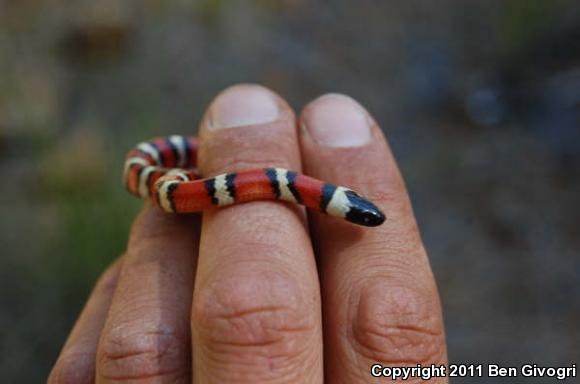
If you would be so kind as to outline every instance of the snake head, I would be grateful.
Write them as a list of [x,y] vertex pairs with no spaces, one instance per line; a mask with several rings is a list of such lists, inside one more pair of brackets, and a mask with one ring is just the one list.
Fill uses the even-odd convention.
[[384,222],[386,218],[383,212],[374,204],[368,200],[360,196],[355,192],[350,190],[344,193],[348,196],[350,208],[345,216],[346,220],[361,225],[370,227],[379,226]]

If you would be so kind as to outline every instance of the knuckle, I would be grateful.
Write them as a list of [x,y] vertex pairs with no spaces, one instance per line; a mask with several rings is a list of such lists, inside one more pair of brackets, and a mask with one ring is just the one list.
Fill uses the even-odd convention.
[[238,361],[251,361],[250,356],[261,356],[265,358],[278,358],[286,360],[300,359],[316,339],[317,319],[303,298],[304,295],[295,281],[279,273],[268,271],[257,272],[254,267],[252,272],[228,276],[216,282],[200,293],[199,300],[194,300],[192,317],[193,329],[202,345],[209,351],[213,359],[221,360],[225,363],[234,359]]
[[119,326],[105,333],[101,340],[97,357],[97,367],[99,376],[107,380],[113,380],[122,382],[129,381],[149,380],[162,377],[165,381],[169,378],[180,378],[186,374],[187,355],[184,340],[178,333],[170,329],[157,329],[144,332],[129,332],[125,326]]
[[184,217],[176,215],[167,215],[158,208],[153,206],[148,206],[142,209],[133,224],[130,232],[128,248],[130,252],[141,252],[156,244],[175,238],[176,233],[190,233],[194,217]]
[[98,290],[103,294],[108,296],[113,294],[116,289],[122,260],[126,256],[123,255],[118,259],[103,272],[98,281],[96,285]]
[[240,150],[230,156],[221,158],[212,158],[211,161],[203,162],[201,166],[206,170],[206,173],[212,175],[227,172],[231,172],[252,169],[257,169],[271,167],[292,168],[292,162],[285,156],[279,156],[281,149],[261,152],[256,152],[255,148],[249,148],[244,150]]
[[[234,260],[252,260],[257,254],[262,260],[264,255],[271,255],[270,260],[291,260],[296,258],[297,254],[305,248],[300,245],[299,235],[295,229],[296,223],[293,219],[280,220],[281,215],[288,215],[287,208],[281,204],[268,202],[268,209],[257,209],[253,207],[240,205],[237,209],[232,211],[233,220],[243,220],[244,225],[238,227],[235,233],[230,234],[228,245],[223,247],[221,251],[225,256]],[[276,232],[271,230],[277,228]],[[288,244],[298,244],[293,246]]]
[[[372,266],[384,270],[390,271],[395,276],[409,274],[414,275],[418,270],[422,273],[427,272],[431,274],[427,260],[427,255],[422,243],[416,232],[407,232],[399,231],[395,234],[390,234],[385,236],[369,238],[366,242],[359,247],[361,254],[367,255],[367,259]],[[369,268],[367,264],[360,267]],[[398,256],[396,257],[386,257],[388,256]]]
[[75,384],[92,383],[94,376],[94,354],[82,353],[69,353],[63,355],[58,359],[49,375],[47,382],[49,384]]
[[414,288],[396,286],[382,282],[375,282],[362,289],[355,318],[350,333],[350,341],[357,353],[366,359],[385,364],[404,363],[421,364],[439,362],[444,358],[444,334],[438,301],[434,299],[429,295]]
[[[273,167],[292,168],[296,167],[299,156],[299,151],[295,144],[296,142],[295,132],[293,128],[293,119],[284,119],[273,123],[269,129],[254,129],[244,130],[243,136],[236,130],[222,131],[219,136],[211,136],[204,140],[199,152],[199,167],[205,176],[213,175],[225,172],[230,172],[256,168]],[[224,153],[229,153],[225,157]]]

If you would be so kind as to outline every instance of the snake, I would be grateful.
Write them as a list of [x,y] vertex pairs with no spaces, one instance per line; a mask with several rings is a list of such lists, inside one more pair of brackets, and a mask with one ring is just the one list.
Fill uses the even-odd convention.
[[165,211],[169,213],[193,213],[260,200],[278,200],[302,205],[309,209],[346,220],[352,223],[369,227],[380,226],[385,220],[385,215],[374,203],[349,188],[328,183],[306,175],[283,168],[275,168],[251,169],[202,178],[197,169],[198,138],[193,136],[172,135],[167,137],[159,137],[137,144],[126,156],[123,179],[128,192],[140,198],[151,199]]

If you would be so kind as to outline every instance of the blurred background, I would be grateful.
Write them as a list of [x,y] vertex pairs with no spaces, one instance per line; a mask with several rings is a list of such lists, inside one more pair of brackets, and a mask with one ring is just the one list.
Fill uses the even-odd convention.
[[[440,290],[444,307],[451,362],[562,365],[580,362],[580,2],[572,0],[535,1],[531,0],[337,1],[326,3],[301,0],[274,1],[128,1],[0,0],[0,223],[0,372],[4,382],[43,382],[98,274],[124,250],[129,226],[141,203],[124,192],[120,182],[123,154],[135,143],[150,136],[173,133],[194,134],[202,112],[217,92],[236,82],[260,82],[286,97],[297,110],[317,95],[330,91],[348,93],[367,107],[384,128],[407,182]],[[455,382],[478,383],[487,379],[469,379]]]

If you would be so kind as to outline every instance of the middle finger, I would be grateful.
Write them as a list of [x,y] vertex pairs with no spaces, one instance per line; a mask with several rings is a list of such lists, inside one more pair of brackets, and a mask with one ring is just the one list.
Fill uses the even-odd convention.
[[[193,359],[194,382],[298,382],[305,383],[322,382],[322,340],[319,287],[315,263],[302,210],[284,203],[259,201],[206,212],[203,219],[199,261],[195,285],[192,315]],[[278,167],[300,170],[300,159],[294,114],[286,103],[270,91],[262,87],[249,85],[238,85],[223,91],[211,105],[201,126],[200,169],[205,176],[251,168]],[[236,189],[236,182],[226,190],[215,182],[213,198],[218,201],[231,199]]]

